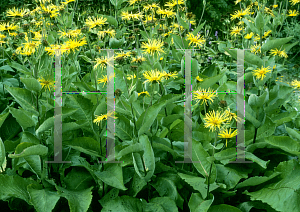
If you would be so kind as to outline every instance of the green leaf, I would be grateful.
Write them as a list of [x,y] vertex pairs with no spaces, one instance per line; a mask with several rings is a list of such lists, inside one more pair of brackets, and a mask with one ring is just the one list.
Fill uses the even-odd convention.
[[100,152],[100,145],[97,141],[90,137],[78,137],[72,140],[63,141],[63,145],[69,146],[70,147],[76,150],[84,153],[87,154],[98,157],[101,157]]
[[123,38],[119,40],[115,38],[110,38],[109,43],[109,47],[113,49],[117,49],[123,45],[125,41],[124,36]]
[[262,12],[258,12],[258,13],[255,19],[255,25],[257,29],[262,30],[264,26],[264,18],[262,14],[260,13]]
[[20,79],[22,83],[23,82],[26,88],[27,89],[31,91],[33,91],[37,93],[39,93],[40,92],[42,88],[40,83],[34,78],[25,78],[21,77]]
[[31,199],[30,198],[30,203],[33,205],[37,212],[51,212],[54,208],[60,197],[57,193],[48,189],[41,189],[42,186],[35,186],[32,184],[28,186],[27,185],[27,189]]
[[197,27],[197,28],[193,30],[192,34],[195,36],[196,36],[198,32],[202,29],[206,22],[206,20],[201,24]]
[[229,161],[233,161],[233,159],[236,160],[236,148],[228,148],[226,149],[216,153],[215,154],[214,156],[216,160],[218,160],[223,164],[225,165],[229,163]]
[[0,127],[1,127],[3,123],[6,119],[9,114],[9,112],[6,112],[8,113],[0,114]]
[[1,186],[0,193],[0,199],[4,201],[8,200],[13,197],[21,199],[27,202],[29,202],[30,198],[29,194],[27,190],[27,186],[31,184],[37,184],[33,179],[20,177],[19,175],[14,175],[12,176],[0,174],[0,188]]
[[267,42],[262,45],[261,49],[263,52],[268,51],[272,49],[279,48],[283,45],[287,43],[293,39],[294,38],[292,35],[291,37],[283,38],[277,38],[272,40],[268,40]]
[[141,135],[139,138],[139,142],[143,145],[144,151],[143,157],[145,168],[147,172],[146,176],[144,178],[145,182],[151,181],[150,180],[154,173],[155,167],[155,159],[152,147],[150,143],[149,139],[147,135]]
[[139,118],[137,121],[136,126],[137,124],[138,134],[139,136],[149,131],[150,127],[153,123],[161,109],[163,109],[168,103],[176,101],[178,99],[183,96],[183,94],[174,96],[176,97],[171,98],[173,94],[169,94],[162,97],[160,102],[154,104],[145,111],[143,113]]
[[176,16],[179,24],[186,29],[189,29],[189,23],[187,23],[177,14]]
[[261,122],[256,119],[256,114],[251,108],[247,102],[245,102],[245,118],[249,121],[257,128],[259,128],[261,126]]
[[35,114],[34,115],[38,116],[39,114],[36,110],[36,109],[32,102],[32,95],[30,91],[26,89],[11,87],[9,87],[5,86],[6,89],[14,98],[21,106],[22,108],[31,112]]
[[139,212],[143,211],[143,203],[139,200],[141,199],[131,197],[126,195],[123,195],[123,196],[115,198],[116,199],[111,200],[105,204],[101,212],[110,212],[114,211],[119,212]]
[[285,128],[287,132],[291,138],[295,138],[296,140],[300,141],[300,132],[297,131],[299,130],[292,129],[288,127],[285,127]]
[[126,147],[120,151],[119,152],[116,156],[116,159],[120,160],[121,158],[122,157],[126,155],[131,153],[140,152],[144,150],[144,148],[142,144],[140,143],[134,143],[136,144],[132,144]]
[[294,140],[288,136],[271,136],[267,138],[265,138],[265,140],[266,142],[277,148],[282,149],[282,150],[287,152],[293,155],[299,155],[300,153],[300,143]]
[[14,70],[8,65],[3,65],[5,66],[1,66],[0,69],[0,70],[4,70],[6,72],[7,71],[14,72]]
[[73,167],[71,171],[71,172],[68,173],[64,179],[64,181],[67,187],[67,189],[71,190],[75,190],[78,191],[86,189],[90,187],[94,184],[94,180],[90,173],[85,169],[81,167]]
[[112,25],[113,25],[117,28],[118,27],[118,23],[116,19],[114,17],[106,15],[101,15],[108,20],[106,21],[111,24]]
[[9,107],[10,112],[15,119],[16,117],[16,119],[20,125],[23,129],[24,130],[28,128],[28,127],[32,127],[35,126],[36,123],[37,122],[32,119],[33,113],[30,112],[25,110],[22,108],[18,109],[11,107]]
[[210,88],[217,82],[221,79],[222,79],[225,74],[225,72],[221,74],[215,76],[209,77],[205,79],[201,82],[200,81],[200,86],[198,86],[202,88],[200,89],[206,89]]
[[291,112],[287,112],[281,113],[275,116],[274,114],[272,118],[271,116],[272,121],[274,122],[276,126],[279,126],[283,124],[284,123],[290,122],[293,119],[298,115],[298,112],[297,111],[293,111]]
[[54,126],[54,120],[55,118],[53,117],[51,117],[49,118],[42,123],[36,131],[36,134],[39,138],[40,133],[41,133],[48,130]]
[[267,165],[270,161],[271,160],[265,161],[259,158],[253,154],[249,152],[245,152],[245,158],[253,161],[254,162],[255,162],[263,168],[266,169],[267,167]]
[[237,208],[230,205],[222,204],[218,205],[215,205],[211,207],[210,208],[208,211],[209,212],[242,212],[241,210]]
[[206,198],[202,198],[199,193],[192,193],[192,194],[189,200],[188,204],[191,212],[207,212],[214,200],[214,195],[212,199],[206,200],[204,199]]
[[[192,159],[194,162],[193,164],[194,166],[197,170],[203,177],[207,178],[210,172],[210,168],[211,164],[207,159],[210,155],[205,151],[201,143],[193,139],[192,147]],[[210,177],[210,184],[214,183],[216,179],[216,168],[215,164],[212,164],[212,167]]]
[[6,156],[5,147],[3,142],[0,136],[0,174],[3,170],[4,171],[6,164]]
[[24,143],[21,143],[16,147],[15,154],[9,154],[8,157],[13,158],[18,158],[27,156],[32,155],[47,155],[48,151],[48,147],[45,146],[40,144],[34,145],[36,144],[26,142],[22,142]]
[[38,176],[38,178],[41,178],[42,176],[42,172],[41,159],[39,155],[31,155],[24,157],[24,158],[27,163],[29,167],[28,166],[29,170],[30,170]]
[[259,34],[259,31],[252,22],[250,22],[245,18],[242,19],[244,23],[248,26],[253,33],[258,34]]
[[253,53],[249,52],[250,51],[245,51],[245,58],[244,56],[245,61],[253,65],[255,65],[260,68],[262,65],[263,67],[263,62],[261,58]]
[[90,205],[92,200],[92,191],[93,187],[91,187],[87,189],[79,191],[71,191],[55,185],[56,188],[61,196],[67,199],[69,204],[70,212],[84,212],[88,211]]
[[99,171],[95,172],[95,175],[105,183],[113,187],[117,188],[121,190],[127,190],[123,183],[123,177],[122,168],[120,164],[118,163],[114,163],[110,164],[104,164],[106,165],[105,170],[101,172]]
[[250,196],[251,201],[259,200],[270,205],[270,206],[278,211],[291,212],[300,211],[299,195],[298,192],[300,188],[300,167],[299,163],[295,160],[285,161],[280,163],[274,171],[283,173],[281,175],[282,179],[281,181],[270,184],[257,191],[251,192],[245,191],[244,193]]
[[134,173],[134,174],[131,186],[129,191],[131,195],[131,196],[136,197],[136,196],[147,184],[147,183],[144,179],[140,178],[140,176],[136,173]]
[[254,186],[259,185],[268,181],[274,178],[280,174],[279,172],[273,172],[275,173],[271,173],[273,174],[269,176],[255,176],[247,179],[240,183],[235,187],[236,189],[249,186]]
[[174,43],[176,47],[176,49],[188,49],[188,41],[187,43],[186,39],[182,39],[180,36],[173,34],[172,35],[172,36]]
[[[178,173],[179,176],[186,182],[196,190],[200,192],[202,198],[205,199],[206,199],[207,195],[207,183],[205,183],[205,178],[200,177],[196,177],[194,176],[181,173]],[[210,192],[218,188],[219,187],[215,182],[212,184],[210,184]]]
[[179,195],[175,184],[171,179],[164,177],[160,177],[158,178],[157,178],[156,182],[152,183],[150,183],[157,191],[161,197],[162,197],[166,196],[171,198],[172,200],[176,201],[179,197]]
[[233,168],[227,167],[221,164],[216,164],[217,174],[217,181],[220,182],[224,183],[227,186],[226,189],[231,189],[235,187],[240,180],[240,179],[245,178],[249,177],[248,176],[247,174],[239,172],[239,171]]
[[168,197],[154,197],[156,198],[152,198],[148,204],[143,208],[145,208],[147,212],[178,212],[178,209],[176,205],[175,201]]
[[12,62],[10,66],[13,68],[18,69],[16,70],[26,75],[28,75],[32,76],[32,71],[29,70],[29,69],[22,65],[16,62]]

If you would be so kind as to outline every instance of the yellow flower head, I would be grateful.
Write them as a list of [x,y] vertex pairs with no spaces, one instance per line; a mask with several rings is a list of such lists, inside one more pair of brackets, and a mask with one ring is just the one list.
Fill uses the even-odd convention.
[[257,78],[255,79],[259,79],[263,80],[266,75],[266,73],[273,71],[268,69],[270,69],[270,67],[264,68],[263,66],[259,69],[258,67],[258,69],[253,71],[253,75]]
[[[108,78],[106,74],[105,77],[104,75],[102,79],[98,79],[98,85],[100,83],[104,83],[103,86],[104,88],[104,85],[108,82]],[[114,76],[115,78],[115,72],[113,76],[111,75],[109,79],[110,81]]]
[[74,52],[75,52],[75,50],[78,50],[78,48],[88,43],[86,42],[85,38],[83,38],[78,41],[77,39],[73,40],[73,39],[68,40],[64,45],[63,43],[63,47],[65,50],[66,48],[69,54],[71,50]]
[[43,89],[44,87],[47,91],[48,88],[50,93],[51,88],[55,87],[54,86],[54,80],[49,77],[46,79],[42,77],[41,76],[38,80],[40,83]]
[[289,10],[289,14],[286,16],[289,16],[294,17],[299,15],[299,12],[296,10],[291,11],[293,10]]
[[102,58],[96,58],[96,65],[94,67],[95,70],[100,64],[101,69],[105,68],[108,63],[111,62],[112,59],[111,58],[109,62],[106,56],[104,57],[106,58],[100,57]]
[[136,62],[134,63],[140,63],[147,60],[145,59],[147,58],[145,58],[141,56],[136,56],[138,57],[133,58],[131,62],[132,63]]
[[177,72],[171,73],[166,73],[164,70],[162,73],[162,77],[166,79],[168,79],[170,78],[168,77],[177,78],[176,74],[177,76]]
[[296,80],[294,80],[290,83],[291,85],[292,86],[296,89],[300,89],[300,81]]
[[222,113],[221,115],[219,111],[215,112],[214,110],[207,113],[205,115],[205,119],[204,117],[205,122],[205,126],[206,128],[210,128],[209,131],[213,130],[220,129],[222,124],[226,122],[228,118],[226,113]]
[[61,48],[61,46],[59,45],[50,45],[50,47],[45,47],[45,52],[46,50],[48,54],[52,56],[55,56],[55,51],[58,49],[60,49],[61,53],[62,54],[66,52],[68,50],[65,48]]
[[149,54],[151,55],[163,53],[165,52],[162,50],[163,44],[163,42],[155,39],[152,40],[148,39],[148,43],[143,42],[141,46],[141,48],[144,48],[145,49],[144,52]]
[[143,91],[139,93],[138,92],[138,96],[142,95],[143,96],[147,95],[150,96],[148,91]]
[[241,118],[236,115],[236,114],[231,112],[229,106],[225,112],[227,113],[228,118],[228,122],[231,122],[232,118],[233,119],[237,120],[235,121],[240,123],[242,120]]
[[248,34],[243,38],[247,39],[251,39],[254,34],[252,31],[250,34]]
[[68,38],[72,37],[74,38],[78,37],[81,33],[81,30],[79,29],[75,29],[77,30],[70,30],[67,32],[58,30],[60,31],[57,32],[60,32],[60,36],[61,34],[60,38],[64,37],[64,38],[68,37]]
[[283,50],[281,51],[276,48],[275,49],[271,49],[270,51],[271,55],[275,55],[273,56],[277,55],[281,57],[283,57],[287,58],[288,56],[285,51],[286,50]]
[[150,70],[152,71],[148,71],[144,73],[143,74],[144,78],[148,79],[145,81],[144,82],[144,83],[148,82],[155,83],[160,83],[158,82],[162,80],[161,79],[163,76],[164,75],[160,72],[156,70]]
[[235,35],[240,34],[240,31],[244,29],[237,27],[233,27],[231,30],[231,35],[237,36]]
[[9,23],[5,23],[1,24],[0,22],[0,31],[5,31],[6,29],[9,33],[10,30],[17,30],[18,28],[18,26],[16,25],[11,24],[11,26]]
[[88,25],[88,26],[90,29],[95,27],[97,26],[101,26],[105,24],[107,24],[107,19],[102,17],[98,18],[92,17],[94,18],[89,17],[86,21],[85,24]]
[[198,82],[202,82],[204,80],[198,76],[196,78]]
[[300,0],[290,0],[290,1],[292,5],[293,6],[297,4],[298,3],[300,3]]
[[[102,116],[102,113],[99,117],[99,115],[95,115],[96,118],[93,120],[93,123],[95,123],[99,126],[101,125],[99,124],[103,122],[101,121],[105,119],[106,121],[108,117],[112,117],[112,114],[115,113],[114,111],[107,114],[103,114]],[[117,117],[114,117],[114,119],[117,119]]]
[[200,104],[202,105],[204,101],[206,103],[204,104],[208,105],[207,102],[208,100],[212,102],[211,103],[213,102],[213,98],[214,98],[218,95],[215,92],[215,91],[208,89],[206,92],[206,89],[201,90],[200,88],[199,90],[198,90],[194,92],[193,92],[195,96],[194,99],[195,101],[196,99],[197,103],[201,100],[203,100],[203,102]]
[[7,10],[7,16],[16,17],[24,17],[22,16],[26,15],[30,13],[27,11],[24,10],[26,9],[16,9],[15,7],[12,9]]
[[219,137],[221,138],[225,138],[226,140],[226,148],[227,146],[227,139],[229,139],[236,136],[238,134],[237,130],[236,130],[232,132],[230,131],[233,129],[229,128],[229,130],[225,129],[221,130],[220,134],[219,132]]
[[187,36],[187,40],[191,41],[190,42],[189,45],[193,44],[200,47],[204,45],[206,41],[203,37],[203,35],[201,38],[199,34],[195,36],[191,33],[189,31],[189,34]]

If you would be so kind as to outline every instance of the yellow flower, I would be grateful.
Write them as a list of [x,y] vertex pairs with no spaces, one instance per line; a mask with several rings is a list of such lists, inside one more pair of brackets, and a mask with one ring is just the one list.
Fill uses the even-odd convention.
[[198,76],[195,78],[200,82],[202,82],[204,80]]
[[14,7],[13,9],[9,9],[7,12],[7,16],[16,17],[23,17],[25,15],[30,14],[26,11],[24,10],[26,9],[17,9]]
[[290,0],[291,3],[294,7],[295,4],[300,3],[300,0]]
[[[106,74],[105,77],[104,75],[102,79],[99,79],[97,80],[99,85],[99,83],[104,83],[103,86],[103,88],[106,83],[107,83],[108,79]],[[116,77],[115,76],[115,74],[114,72],[114,76],[112,76],[111,76],[109,80],[111,80],[112,77]]]
[[50,93],[51,88],[55,87],[54,86],[54,80],[49,77],[46,79],[42,77],[41,76],[38,80],[40,83],[43,89],[44,87],[47,91],[48,88]]
[[144,83],[148,82],[155,83],[160,83],[158,82],[162,80],[161,79],[163,76],[164,75],[160,72],[156,70],[150,70],[152,71],[148,71],[144,73],[143,74],[144,78],[148,79],[142,83]]
[[61,46],[59,45],[50,45],[50,47],[45,47],[45,52],[46,50],[48,54],[52,56],[55,56],[55,53],[56,49],[60,49],[61,50],[61,54],[65,53],[67,50],[66,48],[61,48]]
[[164,70],[162,73],[162,77],[166,79],[169,79],[169,77],[176,78],[178,77],[176,76],[177,74],[177,72],[175,72],[171,74],[172,73],[166,73]]
[[173,10],[163,9],[165,10],[159,9],[155,12],[159,15],[163,15],[162,16],[164,19],[167,15],[168,18],[171,17],[175,16],[176,14]]
[[128,1],[130,6],[134,4],[139,1],[142,1],[140,0],[130,0]]
[[300,81],[296,80],[294,80],[290,83],[291,85],[292,86],[296,89],[300,89]]
[[202,47],[204,45],[206,41],[203,37],[204,36],[200,37],[199,33],[197,36],[195,36],[191,33],[189,31],[189,34],[187,36],[187,41],[188,39],[190,41],[189,45],[193,44],[197,46],[194,47],[200,46],[198,47]]
[[231,112],[229,106],[226,111],[224,112],[226,112],[228,117],[228,121],[231,122],[232,118],[235,119],[236,122],[241,122],[242,120],[239,116],[238,118],[236,114]]
[[74,40],[71,39],[66,42],[63,46],[63,48],[69,49],[66,51],[69,53],[70,53],[71,49],[74,53],[76,49],[77,51],[77,47],[78,48],[88,43],[86,42],[85,38],[83,38],[81,39],[78,42],[76,39]]
[[132,59],[131,63],[137,62],[135,63],[140,63],[147,60],[145,59],[147,58],[145,58],[141,56],[137,56],[137,57]]
[[101,57],[103,58],[96,58],[96,65],[94,67],[95,70],[100,64],[101,69],[105,68],[108,62],[111,62],[109,61],[108,60],[106,56],[104,57],[106,58]]
[[78,37],[81,33],[81,29],[77,29],[75,30],[70,30],[67,32],[58,30],[60,31],[57,32],[60,32],[60,36],[61,34],[60,38],[65,37],[65,38],[68,37],[68,38],[73,37],[73,38]]
[[264,32],[264,36],[263,34],[262,38],[266,38],[272,31],[273,30],[269,30],[266,32]]
[[4,39],[6,36],[4,34],[0,34],[0,39]]
[[215,112],[214,110],[207,113],[205,115],[205,119],[204,117],[205,122],[205,126],[206,128],[210,128],[209,131],[219,129],[221,128],[221,124],[226,122],[228,118],[226,113],[222,113],[221,115],[219,111]]
[[239,32],[243,29],[238,27],[233,27],[231,30],[231,35],[237,36],[236,35],[241,33]]
[[252,31],[250,34],[248,34],[243,38],[247,39],[251,39],[254,34]]
[[236,0],[235,3],[235,5],[242,1],[243,0]]
[[107,29],[109,30],[98,31],[98,33],[96,34],[98,34],[100,38],[102,38],[107,34],[109,34],[110,37],[115,37],[116,32],[114,31],[116,30],[111,29],[113,30]]
[[149,10],[153,11],[158,8],[160,8],[158,4],[154,3],[146,5],[143,6],[143,10],[148,11]]
[[[96,123],[99,127],[100,122],[101,123],[103,122],[101,121],[105,119],[106,121],[109,116],[110,118],[112,114],[116,112],[111,112],[107,114],[103,114],[102,116],[102,113],[99,117],[99,115],[95,115],[96,118],[93,120],[93,123]],[[117,117],[114,117],[114,119],[117,119]]]
[[202,90],[200,89],[198,90],[194,92],[193,92],[195,96],[194,99],[195,100],[197,101],[197,105],[200,100],[204,100],[203,101],[201,104],[202,105],[204,101],[206,105],[209,105],[207,104],[208,100],[211,101],[212,104],[213,100],[213,98],[214,98],[218,95],[212,90],[211,92],[209,88],[206,92],[206,89]]
[[71,2],[74,2],[76,0],[67,0],[64,2],[60,2],[65,5],[66,5]]
[[50,14],[50,16],[51,18],[56,17],[59,13],[58,14],[59,9],[54,5],[49,5],[46,7],[42,4],[40,8],[41,8],[40,13],[44,13],[42,12]]
[[16,25],[11,24],[11,26],[9,23],[5,23],[1,24],[0,22],[0,31],[5,31],[6,29],[9,33],[10,30],[17,30],[18,28],[18,26]]
[[232,14],[229,15],[233,16],[229,19],[233,20],[237,18],[241,18],[246,15],[250,14],[250,8],[247,8],[247,9],[243,11],[244,10],[236,11],[235,14],[232,15]]
[[261,46],[258,44],[257,44],[253,46],[252,44],[251,49],[251,53],[256,53],[254,54],[259,53],[261,52]]
[[299,12],[296,10],[291,11],[293,10],[289,10],[289,15],[286,16],[295,16],[299,15]]
[[142,48],[146,49],[143,51],[151,55],[154,55],[155,53],[160,54],[160,52],[163,53],[165,52],[162,50],[163,44],[163,42],[155,39],[152,40],[148,39],[148,43],[143,42],[141,46],[141,48]]
[[130,80],[136,78],[136,77],[135,73],[134,75],[128,75],[127,79]]
[[129,51],[126,53],[122,52],[120,53],[116,53],[117,56],[115,56],[115,60],[117,57],[122,57],[126,58],[130,56],[131,54],[131,52]]
[[286,50],[283,50],[281,51],[276,48],[275,49],[271,49],[270,51],[271,55],[275,55],[273,56],[277,55],[281,57],[283,57],[287,58],[288,56],[285,51]]
[[273,8],[277,8],[278,7],[277,3],[276,5],[273,5]]
[[226,140],[226,148],[227,146],[227,139],[229,139],[236,136],[238,134],[237,130],[236,130],[232,132],[230,131],[232,130],[230,127],[229,132],[226,128],[224,131],[224,129],[219,133],[219,137],[221,138],[225,138]]
[[[171,8],[177,5],[177,0],[171,0],[171,1],[166,3],[164,6],[167,6]],[[183,5],[184,3],[184,1],[182,0],[178,0],[178,5]]]
[[139,93],[138,92],[138,96],[142,95],[143,96],[147,95],[150,96],[148,92],[149,91],[144,91]]
[[263,80],[266,74],[266,73],[271,72],[270,67],[264,68],[263,69],[263,65],[261,68],[253,71],[253,75],[258,79],[259,79]]
[[105,24],[107,24],[107,19],[102,17],[98,18],[92,17],[94,18],[89,17],[86,21],[85,24],[89,26],[90,30],[91,29],[97,26],[101,26]]

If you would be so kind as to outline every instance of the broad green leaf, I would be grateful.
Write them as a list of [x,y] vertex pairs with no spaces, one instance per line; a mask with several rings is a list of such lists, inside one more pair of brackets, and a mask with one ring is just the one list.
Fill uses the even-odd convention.
[[189,200],[188,204],[191,212],[207,212],[214,200],[214,195],[212,199],[206,200],[204,199],[206,198],[202,198],[199,193],[192,193],[192,194]]
[[92,104],[90,100],[80,95],[68,95],[68,99],[71,101],[67,101],[67,98],[66,101],[66,105],[71,106],[74,108],[78,109],[75,113],[71,115],[71,119],[72,118],[76,120],[85,120],[89,121],[91,128],[92,126]]
[[[112,25],[113,25],[117,28],[118,27],[118,23],[116,19],[114,17],[106,15],[101,15],[108,20],[106,21],[111,24]],[[113,1],[115,0],[111,0]]]
[[[206,158],[210,156],[204,149],[201,143],[193,139],[192,144],[192,159],[194,162],[193,164],[194,166],[197,170],[203,177],[207,178],[210,172],[211,163]],[[212,168],[210,176],[210,184],[214,183],[216,179],[216,168],[215,164],[212,164]]]
[[262,30],[264,26],[264,18],[262,14],[260,13],[262,12],[258,12],[256,17],[255,20],[255,25],[257,29]]
[[115,198],[116,199],[111,200],[105,204],[101,212],[110,212],[114,211],[119,212],[139,212],[143,211],[143,204],[140,199],[131,197],[126,195],[123,195],[123,196]]
[[6,119],[9,114],[9,112],[6,112],[8,113],[0,114],[0,127],[1,127],[3,123]]
[[[207,195],[207,183],[205,183],[205,178],[200,177],[196,177],[194,176],[181,173],[178,173],[179,176],[186,182],[196,190],[199,191],[203,199],[206,199]],[[210,184],[210,191],[212,191],[218,188],[219,187],[215,182],[212,184]]]
[[124,36],[123,38],[118,40],[119,39],[114,38],[110,38],[109,43],[109,47],[113,49],[117,49],[122,46],[125,41]]
[[89,188],[94,185],[94,180],[90,173],[85,169],[81,167],[73,167],[71,171],[71,172],[68,173],[64,179],[64,181],[67,187],[67,189],[71,190],[75,190],[78,191],[83,190]]
[[147,183],[144,179],[140,178],[140,177],[136,172],[133,177],[132,183],[130,188],[129,191],[131,196],[136,197],[136,196],[147,184]]
[[215,153],[216,154],[214,156],[216,160],[218,160],[224,165],[228,164],[230,160],[231,161],[236,160],[236,148],[229,148],[225,149],[219,152]]
[[300,143],[294,140],[288,136],[271,136],[265,139],[265,141],[269,144],[270,144],[275,147],[287,152],[293,155],[299,155],[300,153]]
[[262,45],[261,49],[263,52],[273,49],[278,48],[278,49],[283,45],[287,43],[293,39],[293,36],[285,38],[277,38],[272,40],[268,40],[267,42]]
[[209,212],[242,212],[241,210],[233,206],[225,204],[221,204],[219,205],[215,205],[211,207],[210,208],[208,211]]
[[162,197],[166,196],[171,198],[172,200],[176,201],[179,197],[179,195],[175,184],[171,179],[164,177],[159,177],[154,183],[150,183],[157,191],[161,197]]
[[189,25],[190,24],[186,23],[178,14],[176,15],[178,23],[184,28],[187,29],[189,29]]
[[115,135],[120,138],[120,139],[124,141],[125,140],[132,140],[133,138],[133,128],[130,124],[130,120],[126,117],[119,113],[118,112],[118,117],[115,121]]
[[152,147],[150,143],[149,139],[147,135],[142,135],[139,137],[139,141],[143,146],[144,150],[143,159],[145,167],[145,168],[147,172],[146,177],[145,175],[144,179],[146,182],[150,181],[150,180],[154,173],[155,169],[155,159]]
[[169,147],[163,144],[154,142],[152,144],[153,149],[162,150],[165,152],[170,152],[168,153],[172,154],[173,158],[175,159],[179,157],[180,157],[182,156],[175,151]]
[[137,143],[130,145],[126,147],[120,151],[119,152],[116,156],[116,160],[117,159],[119,160],[121,157],[130,153],[139,152],[143,151],[144,149],[143,145],[140,143]]
[[300,167],[299,163],[295,160],[285,161],[280,163],[274,171],[281,172],[281,177],[283,178],[281,181],[270,184],[257,191],[251,192],[245,191],[244,193],[250,196],[251,201],[258,200],[268,204],[278,211],[291,212],[300,211],[300,207],[299,196],[298,192],[300,188]]
[[112,188],[109,192],[106,193],[104,197],[103,197],[99,200],[98,200],[99,202],[102,206],[103,207],[112,200],[117,198],[119,194],[119,192],[120,190],[116,188]]
[[40,144],[40,141],[36,136],[29,132],[23,132],[22,135],[21,142],[27,142],[36,144]]
[[286,127],[286,131],[287,131],[290,137],[294,138],[299,141],[300,141],[300,132],[297,131],[299,130],[292,129],[288,127]]
[[53,117],[51,117],[49,118],[42,123],[36,131],[36,135],[39,136],[40,134],[41,133],[48,130],[54,126],[54,120],[55,118]]
[[236,189],[248,186],[254,186],[259,185],[268,181],[274,178],[280,174],[279,172],[274,172],[272,175],[268,176],[256,176],[249,178],[238,184],[237,183]]
[[244,173],[241,173],[237,170],[233,168],[228,167],[221,164],[216,164],[217,174],[217,181],[220,182],[224,182],[222,183],[226,184],[228,190],[229,189],[234,188],[240,180],[240,179],[249,177],[248,176],[248,175]]
[[298,112],[297,111],[293,111],[291,112],[286,112],[278,114],[275,117],[275,114],[271,116],[272,121],[274,122],[276,126],[279,126],[283,124],[284,123],[289,122],[293,119],[298,115]]
[[197,35],[197,34],[203,27],[206,22],[206,20],[201,24],[197,27],[197,28],[193,30],[192,34],[195,36]]
[[24,158],[24,159],[27,163],[29,167],[30,170],[38,176],[38,178],[41,178],[42,176],[42,168],[41,163],[42,163],[41,159],[39,155],[30,155],[25,157]]
[[8,65],[3,65],[5,66],[1,66],[0,69],[0,70],[4,70],[6,72],[7,71],[14,72],[14,70]]
[[1,138],[0,136],[0,174],[4,168],[5,169],[4,165],[5,167],[6,165],[5,166],[6,161],[6,156],[5,147],[3,142]]
[[250,51],[245,51],[245,58],[244,56],[245,61],[253,65],[255,65],[259,67],[259,69],[262,65],[263,67],[263,62],[261,58],[253,53],[249,52]]
[[37,93],[39,93],[41,91],[42,87],[40,83],[34,78],[25,78],[21,77],[20,79],[22,83],[23,82],[26,88],[27,89],[31,91],[33,91]]
[[34,145],[36,144],[24,142],[22,143],[21,143],[16,147],[15,154],[9,154],[8,157],[12,158],[16,158],[23,157],[31,155],[46,155],[48,152],[48,147],[45,146],[40,144]]
[[78,137],[72,140],[63,141],[63,145],[69,146],[70,147],[76,150],[84,153],[87,154],[98,157],[102,157],[100,155],[100,145],[97,141],[90,137]]
[[225,72],[221,74],[215,76],[209,77],[205,79],[201,82],[200,81],[200,85],[201,89],[206,89],[210,88],[221,79],[222,79],[222,78],[225,74]]
[[33,179],[20,177],[19,175],[14,175],[12,176],[0,174],[0,188],[1,186],[0,193],[0,199],[4,201],[5,201],[13,197],[22,199],[23,200],[27,202],[29,202],[30,198],[29,194],[27,190],[27,186],[31,184],[37,184]]
[[290,51],[291,48],[295,46],[300,42],[298,41],[295,42],[290,44],[284,44],[281,49],[285,50],[286,52]]
[[173,95],[169,94],[162,97],[160,102],[154,104],[150,107],[141,115],[137,121],[136,126],[137,124],[138,134],[139,136],[148,131],[156,118],[161,109],[163,109],[168,103],[176,101],[178,99],[183,96],[183,94],[174,96],[176,97],[171,98],[172,96]]
[[106,164],[105,170],[101,172],[99,171],[93,173],[105,183],[113,187],[117,188],[121,190],[126,190],[128,189],[124,186],[123,179],[122,166],[118,163],[114,163],[110,164]]
[[20,125],[23,129],[24,130],[28,128],[28,127],[32,127],[35,126],[36,122],[32,118],[33,113],[30,112],[25,110],[22,108],[17,109],[12,107],[9,107],[10,112],[15,119],[16,117],[16,119]]
[[22,65],[16,62],[12,62],[10,66],[13,68],[18,69],[16,70],[26,75],[28,75],[32,76],[32,71],[29,70],[29,69]]
[[34,207],[37,212],[51,212],[54,208],[60,198],[60,196],[55,192],[48,189],[44,189],[40,188],[43,186],[35,186],[32,184],[27,187],[28,192],[30,196],[30,202]]
[[68,200],[69,208],[70,208],[70,212],[84,212],[88,211],[90,205],[92,200],[92,191],[93,187],[91,187],[87,189],[79,191],[71,191],[58,186],[55,186],[58,191],[58,192],[60,195]]
[[253,154],[249,152],[245,152],[245,158],[251,160],[259,165],[263,168],[266,169],[267,167],[267,165],[270,161],[271,160],[265,161],[259,158]]
[[5,87],[6,89],[14,98],[21,106],[22,108],[31,112],[35,114],[34,115],[38,116],[39,114],[36,110],[36,109],[32,101],[32,95],[30,91],[26,89],[21,88],[9,87]]
[[250,29],[254,34],[259,34],[259,30],[255,27],[254,23],[250,22],[245,18],[242,19],[243,21]]
[[256,140],[265,138],[271,136],[275,132],[276,128],[276,126],[272,120],[271,120],[268,116],[265,120],[264,124],[258,128],[257,133],[257,135]]
[[148,203],[144,205],[145,211],[146,212],[178,212],[178,209],[176,205],[175,201],[168,197],[155,197],[150,200],[149,203]]
[[261,126],[261,122],[257,120],[255,116],[256,116],[256,114],[251,108],[247,102],[245,104],[245,118],[249,121],[257,128],[259,128]]
[[182,39],[180,36],[173,34],[172,35],[172,36],[174,43],[176,47],[176,49],[188,49],[188,41],[187,43],[186,39]]
[[74,131],[78,129],[81,129],[87,125],[88,125],[88,122],[85,120],[81,120],[74,122],[62,123],[62,133],[64,133],[70,131]]

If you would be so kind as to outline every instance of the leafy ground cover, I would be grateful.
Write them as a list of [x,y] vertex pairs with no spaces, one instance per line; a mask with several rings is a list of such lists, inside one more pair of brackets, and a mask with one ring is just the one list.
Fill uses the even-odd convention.
[[[208,211],[241,212],[258,211],[278,211],[291,212],[300,211],[300,167],[299,162],[300,146],[299,87],[300,89],[298,56],[299,50],[299,1],[295,0],[270,3],[266,1],[234,1],[241,8],[231,13],[223,32],[212,30],[212,26],[188,11],[187,2],[178,0],[160,3],[136,0],[110,0],[109,10],[102,6],[80,11],[77,0],[58,1],[40,0],[30,5],[30,9],[14,8],[6,10],[5,19],[0,24],[0,78],[0,189],[1,209],[9,211],[36,211],[40,212],[57,211],[138,211]],[[82,92],[78,94],[63,93],[62,98],[62,159],[72,163],[45,163],[54,159],[54,118],[55,52],[58,48],[61,52],[61,79],[63,92]],[[192,159],[198,163],[175,163],[184,160],[185,116],[185,49],[193,49],[191,57],[192,99]],[[237,49],[245,49],[244,67],[245,93],[245,121],[237,115],[236,95],[232,92],[237,90]],[[122,163],[98,163],[106,160],[106,123],[109,116],[115,118],[115,158]],[[235,163],[237,151],[236,136],[242,132],[245,136],[245,159],[254,163]],[[107,83],[114,79],[115,113],[107,113]],[[114,78],[107,78],[107,67],[111,65],[106,49],[114,49]],[[238,123],[245,123],[243,132],[237,130]],[[98,90],[105,93],[90,93]]]

